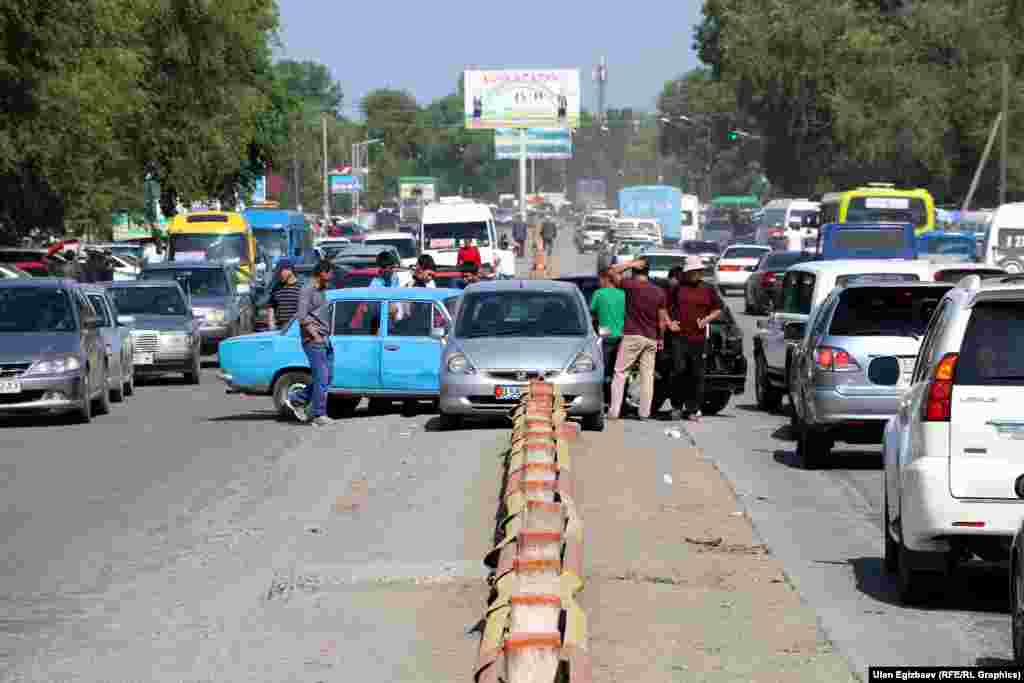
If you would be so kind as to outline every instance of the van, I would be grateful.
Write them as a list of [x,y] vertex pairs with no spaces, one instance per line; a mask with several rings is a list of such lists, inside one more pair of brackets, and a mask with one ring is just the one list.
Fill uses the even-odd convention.
[[1007,273],[1014,274],[1024,272],[1024,203],[1009,203],[998,206],[993,215],[985,239],[983,254],[983,262],[988,265],[1003,268]]
[[820,204],[806,199],[776,199],[767,203],[759,220],[755,238],[757,244],[769,246],[781,251],[797,251],[813,248],[818,238],[818,229],[805,224],[804,217],[818,215],[820,211]]
[[500,277],[515,277],[515,257],[512,251],[498,250],[496,229],[492,211],[484,204],[465,200],[459,201],[443,198],[440,202],[423,208],[420,252],[432,256],[436,265],[453,268],[457,266],[457,253],[463,242],[468,239],[480,250],[484,273],[490,272]]
[[198,211],[175,215],[168,227],[168,261],[218,261],[234,265],[245,279],[252,281],[257,276],[257,246],[252,228],[241,214],[234,212],[212,211]]

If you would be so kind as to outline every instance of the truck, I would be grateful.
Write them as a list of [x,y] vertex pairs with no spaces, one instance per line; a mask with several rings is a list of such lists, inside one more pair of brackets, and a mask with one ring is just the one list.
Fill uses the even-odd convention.
[[660,185],[626,187],[620,190],[618,198],[620,217],[625,218],[643,218],[657,220],[661,228],[662,240],[666,246],[677,244],[681,241],[682,191],[676,187]]
[[576,185],[575,205],[580,209],[586,211],[594,209],[603,209],[607,207],[607,182],[602,178],[578,178]]
[[415,223],[420,221],[423,206],[437,200],[437,179],[432,177],[400,177],[398,181],[399,187],[399,223]]

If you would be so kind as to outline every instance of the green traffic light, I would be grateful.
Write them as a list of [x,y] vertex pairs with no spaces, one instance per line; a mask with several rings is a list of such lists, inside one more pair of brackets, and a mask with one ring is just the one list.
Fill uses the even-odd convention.
[[728,138],[730,141],[734,141],[738,139],[738,135],[735,131],[730,131],[728,134]]

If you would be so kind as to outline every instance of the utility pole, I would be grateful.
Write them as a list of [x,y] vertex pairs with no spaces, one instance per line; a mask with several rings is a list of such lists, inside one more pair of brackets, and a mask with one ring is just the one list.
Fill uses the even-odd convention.
[[605,100],[607,77],[607,67],[606,58],[602,56],[599,64],[594,70],[594,79],[597,84],[597,116],[599,124],[603,124],[605,119]]
[[1008,141],[1009,115],[1009,63],[1005,59],[1002,63],[1002,102],[1001,111],[1002,115],[1000,169],[999,204],[1006,204],[1007,192]]
[[536,195],[536,159],[534,158],[530,160],[531,162],[531,195]]
[[[354,177],[358,178],[359,160],[359,144],[357,143],[352,145],[352,172]],[[359,203],[360,195],[359,190],[355,189],[352,194],[352,203],[353,215],[358,223],[360,209]]]
[[326,226],[330,220],[330,193],[328,168],[327,126],[327,112],[322,112],[322,142],[323,164],[323,205],[324,225]]

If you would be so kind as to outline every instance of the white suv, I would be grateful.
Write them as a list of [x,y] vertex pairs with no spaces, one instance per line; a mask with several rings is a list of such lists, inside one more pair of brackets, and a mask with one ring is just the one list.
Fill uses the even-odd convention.
[[1015,492],[1017,480],[1024,476],[1024,355],[1019,351],[1024,339],[1024,276],[1007,276],[998,280],[986,280],[971,274],[949,291],[938,305],[921,344],[909,386],[902,399],[898,414],[887,423],[884,439],[885,570],[898,573],[900,598],[909,603],[922,599],[921,573],[949,574],[959,562],[976,556],[992,562],[1009,560],[1010,543],[1024,516],[1024,501]]

